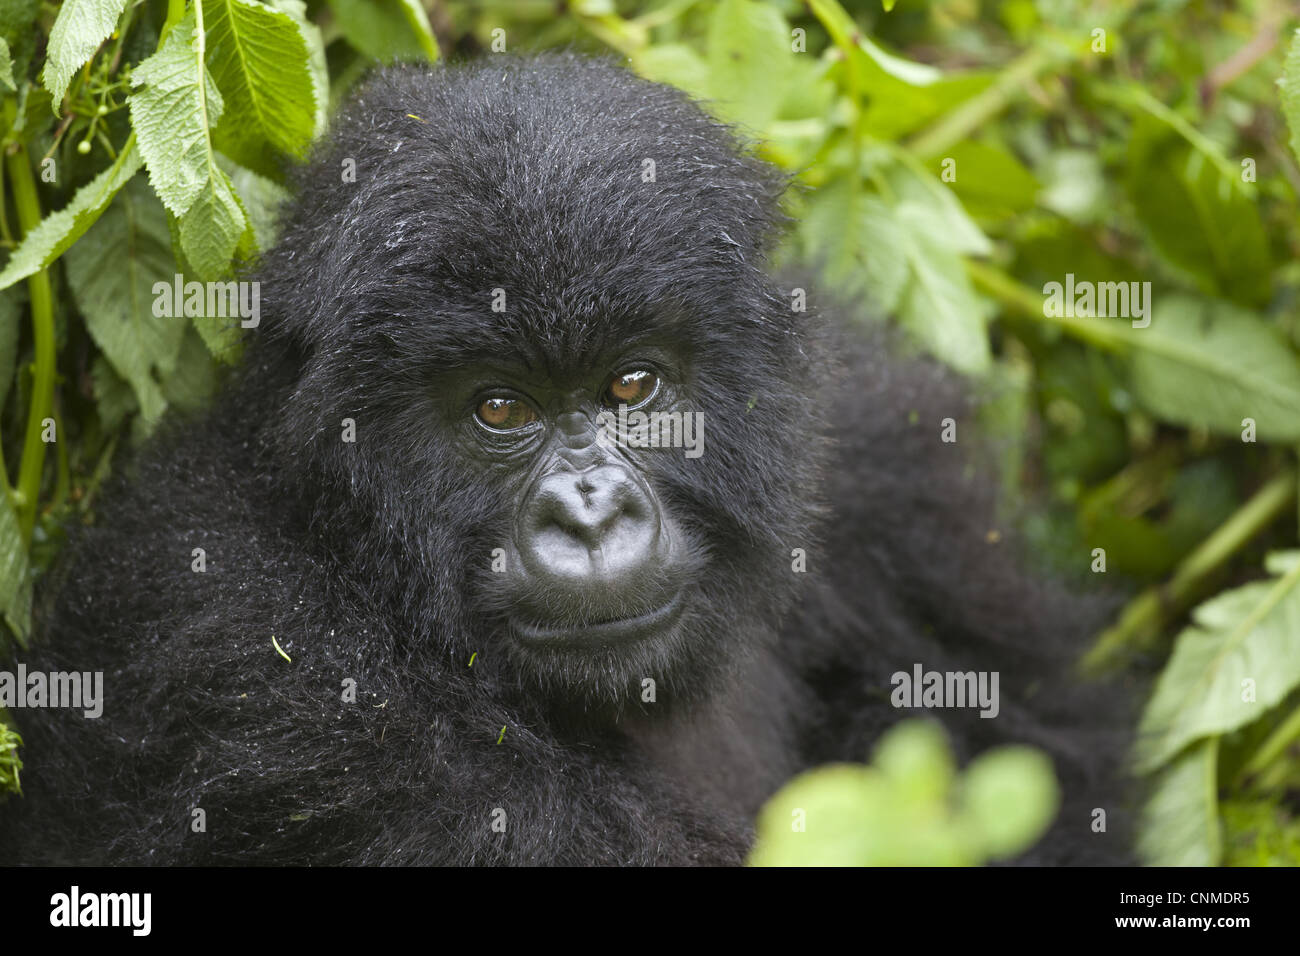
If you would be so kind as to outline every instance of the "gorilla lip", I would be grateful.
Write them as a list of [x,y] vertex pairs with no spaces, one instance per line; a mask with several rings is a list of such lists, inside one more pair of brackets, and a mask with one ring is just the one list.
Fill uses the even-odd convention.
[[551,626],[525,622],[517,619],[512,620],[513,628],[522,639],[530,643],[562,642],[587,643],[642,637],[668,626],[676,620],[682,608],[683,600],[680,593],[673,596],[668,602],[653,610],[634,616],[607,621]]

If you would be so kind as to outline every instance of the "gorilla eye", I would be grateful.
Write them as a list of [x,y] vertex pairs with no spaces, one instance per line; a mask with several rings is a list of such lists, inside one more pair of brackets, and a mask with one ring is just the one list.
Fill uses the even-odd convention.
[[481,423],[494,430],[505,431],[516,430],[537,420],[537,415],[529,405],[519,399],[504,397],[491,397],[482,401],[476,409],[476,416]]
[[656,394],[659,384],[659,379],[655,373],[647,369],[634,369],[616,375],[607,387],[602,400],[605,405],[612,407],[623,405],[635,407],[645,404]]

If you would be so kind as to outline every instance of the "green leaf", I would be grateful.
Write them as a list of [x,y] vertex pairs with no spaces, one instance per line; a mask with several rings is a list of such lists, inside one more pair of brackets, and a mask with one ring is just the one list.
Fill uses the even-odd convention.
[[815,193],[800,231],[813,258],[823,265],[827,280],[851,295],[865,292],[879,309],[896,313],[904,326],[930,352],[956,369],[975,375],[987,370],[991,361],[984,316],[985,309],[973,291],[960,253],[988,253],[990,244],[949,191],[922,170],[913,170],[899,163],[889,163],[882,174],[891,199],[864,192],[842,178]]
[[1140,402],[1155,415],[1173,423],[1210,428],[1218,433],[1241,437],[1243,419],[1253,418],[1260,438],[1289,442],[1300,440],[1300,361],[1276,330],[1245,310],[1220,302],[1209,302],[1184,295],[1160,298],[1148,328],[1132,329],[1131,340],[1135,346],[1131,371],[1134,391]]
[[426,18],[417,24],[417,15],[404,0],[328,0],[339,30],[350,45],[365,55],[383,62],[420,57],[430,60],[436,59],[436,46]]
[[1183,137],[1164,124],[1142,115],[1135,121],[1128,158],[1128,191],[1136,213],[1157,252],[1208,294],[1228,298],[1246,305],[1261,305],[1270,299],[1272,283],[1270,254],[1257,203],[1236,175],[1226,175],[1222,158],[1190,146]]
[[1141,813],[1136,835],[1139,857],[1146,865],[1165,866],[1215,866],[1219,861],[1222,843],[1219,820],[1216,782],[1218,738],[1212,737],[1190,748],[1154,778],[1150,795]]
[[204,190],[215,166],[210,132],[221,116],[225,104],[208,71],[203,67],[202,40],[191,10],[168,35],[159,51],[136,66],[131,75],[132,86],[143,87],[129,97],[130,114],[151,184],[165,205],[175,216],[183,216]]
[[162,384],[163,392],[169,404],[184,412],[196,411],[206,407],[215,391],[217,381],[216,367],[209,349],[195,326],[185,329],[174,369]]
[[1106,184],[1096,152],[1078,149],[1057,149],[1042,159],[1040,171],[1044,184],[1040,199],[1043,206],[1080,225],[1091,223],[1109,213],[1106,202]]
[[267,5],[291,17],[301,33],[309,53],[307,66],[312,78],[316,108],[314,125],[316,134],[326,128],[328,121],[330,91],[331,87],[322,34],[318,26],[308,18],[307,4],[303,0],[269,0]]
[[885,166],[882,174],[892,195],[892,202],[900,222],[915,233],[925,234],[936,243],[954,252],[975,255],[989,255],[992,250],[992,245],[950,190],[921,167],[912,168],[910,160]]
[[1283,575],[1271,580],[1252,583],[1220,594],[1195,609],[1191,624],[1181,633],[1142,717],[1135,752],[1137,769],[1147,773],[1165,764],[1190,743],[1244,726],[1275,705],[1300,684],[1300,560]]
[[799,776],[784,786],[761,810],[757,823],[758,836],[748,861],[752,866],[859,866],[888,854],[889,835],[882,824],[893,816],[888,792],[877,771],[865,766],[841,764],[826,766]]
[[187,260],[202,278],[211,279],[221,275],[227,271],[236,248],[247,225],[246,218],[227,175],[218,168],[214,168],[213,174],[195,203],[180,220],[180,235],[181,245]]
[[13,65],[10,50],[7,42],[0,36],[0,84],[11,91],[17,91],[13,75]]
[[44,44],[46,39],[42,30],[33,27],[42,7],[40,0],[0,0],[0,39],[4,40],[9,50],[12,63],[12,74],[17,82],[26,80],[29,65],[39,43]]
[[50,32],[42,81],[51,94],[56,111],[62,102],[72,77],[79,68],[89,61],[99,47],[112,33],[126,5],[126,0],[65,0]]
[[974,831],[979,834],[982,855],[995,859],[1004,859],[1026,850],[1044,834],[1060,808],[1060,793],[1050,759],[1040,751],[1025,746],[1006,746],[981,755],[972,761],[965,773],[962,794],[962,810]]
[[755,865],[974,865],[991,858],[1003,858],[1022,851],[1040,837],[1056,815],[1061,799],[1049,758],[1030,747],[1007,747],[988,752],[972,761],[959,783],[944,730],[932,720],[906,720],[888,729],[877,743],[874,767],[834,764],[803,774],[784,786],[761,810],[757,823],[757,838],[749,863]]
[[129,98],[131,115],[152,186],[167,208],[180,220],[181,248],[192,266],[206,279],[225,273],[247,223],[225,172],[218,166],[210,134],[225,105],[203,62],[203,36],[195,25],[192,9],[168,36],[159,51],[136,67],[132,75],[132,85],[143,87]]
[[219,164],[227,174],[252,229],[256,248],[260,250],[270,249],[275,241],[277,220],[276,216],[281,206],[289,197],[289,191],[272,180],[243,167],[224,157],[218,156]]
[[426,12],[419,0],[398,0],[401,12],[410,30],[415,37],[428,61],[433,62],[438,59],[439,53],[436,41]]
[[722,0],[715,9],[709,25],[708,51],[710,93],[715,105],[728,120],[740,123],[752,130],[763,131],[776,116],[785,93],[789,61],[793,59],[789,28],[779,11],[769,5],[751,0]]
[[224,101],[224,113],[214,131],[214,145],[239,163],[266,172],[276,170],[267,150],[276,150],[299,159],[305,154],[315,132],[317,93],[309,67],[309,51],[302,31],[290,15],[247,0],[208,0],[204,4],[207,33],[205,61]]
[[931,353],[955,369],[971,375],[981,374],[989,368],[992,359],[981,305],[972,287],[960,255],[953,251],[944,240],[930,233],[905,228],[902,232],[902,248],[909,264],[911,277],[900,301],[899,315],[902,322]]
[[836,177],[825,187],[814,192],[799,227],[811,260],[821,264],[826,282],[846,296],[866,295],[881,313],[894,312],[911,273],[903,248],[902,228],[891,209],[878,197],[855,187],[846,177]]
[[949,795],[954,777],[951,754],[942,730],[931,721],[910,720],[890,728],[878,741],[875,767],[841,764],[827,765],[794,778],[762,808],[757,823],[757,840],[748,862],[756,866],[969,865],[979,862],[968,836],[949,813]]
[[904,799],[910,801],[946,801],[957,775],[953,758],[942,726],[933,720],[905,720],[881,738],[874,755],[874,765],[890,782]]
[[70,203],[58,212],[48,215],[25,236],[0,273],[0,289],[4,289],[46,267],[76,242],[97,219],[120,189],[141,167],[141,156],[133,140],[128,140],[114,164],[77,191]]
[[973,216],[1000,220],[1032,208],[1039,190],[1038,182],[1019,160],[1009,152],[999,147],[975,141],[966,141],[949,148],[943,157],[937,157],[926,165],[929,171],[942,179],[945,158],[953,160],[952,170],[955,178],[950,182],[943,183],[955,193],[968,213]]
[[[113,369],[103,356],[97,356],[91,364],[91,376],[97,412],[104,432],[109,433],[115,432],[131,414],[138,410],[138,403],[130,387]],[[145,437],[147,426],[142,425],[138,437]],[[143,423],[143,418],[136,418],[137,424]]]
[[838,77],[841,88],[856,95],[863,110],[862,123],[866,131],[875,138],[895,140],[919,128],[988,87],[995,78],[993,73],[971,73],[947,76],[934,67],[901,58],[888,53],[866,38],[844,8],[834,0],[809,0],[809,7],[847,58],[835,65],[832,75]]
[[0,494],[0,614],[22,647],[26,647],[31,628],[32,584],[30,565],[18,517],[8,494]]
[[675,43],[649,45],[633,54],[633,62],[635,70],[646,78],[656,82],[673,85],[698,98],[705,98],[710,94],[708,65],[694,49],[684,44]]
[[138,176],[121,194],[84,238],[67,252],[66,263],[69,284],[88,331],[117,374],[131,385],[147,426],[157,421],[167,405],[158,381],[172,371],[188,321],[185,317],[154,316],[154,283],[162,282],[171,288],[176,271],[164,209]]
[[1282,107],[1291,135],[1289,142],[1293,152],[1300,158],[1300,28],[1293,35],[1284,66],[1283,76],[1278,80]]

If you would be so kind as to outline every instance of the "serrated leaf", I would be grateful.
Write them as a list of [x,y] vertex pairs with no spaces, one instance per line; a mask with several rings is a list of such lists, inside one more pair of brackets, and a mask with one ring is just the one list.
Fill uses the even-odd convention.
[[49,214],[25,236],[0,273],[0,289],[4,289],[46,267],[63,253],[90,228],[120,189],[141,168],[141,156],[133,141],[129,141],[113,164],[76,192],[71,202],[57,213]]
[[151,184],[165,205],[175,216],[183,216],[206,188],[215,165],[210,132],[219,119],[225,104],[203,63],[192,9],[169,34],[159,51],[136,66],[131,77],[133,87],[143,87],[129,97],[130,115]]
[[1220,594],[1194,609],[1191,624],[1180,634],[1140,722],[1135,751],[1136,765],[1141,772],[1154,771],[1194,741],[1231,731],[1258,718],[1300,684],[1300,561],[1281,577],[1249,584]]
[[143,87],[129,98],[131,114],[151,183],[166,207],[179,219],[181,247],[186,258],[202,278],[209,279],[224,273],[248,224],[227,176],[218,164],[210,136],[223,108],[222,98],[203,63],[202,41],[191,10],[168,36],[160,50],[133,70],[132,84]]
[[1150,795],[1141,813],[1136,835],[1138,854],[1144,864],[1157,866],[1215,866],[1219,862],[1222,844],[1219,819],[1216,782],[1218,738],[1210,738],[1190,748],[1155,777]]
[[176,271],[164,209],[139,177],[127,187],[84,238],[66,253],[68,283],[92,337],[117,374],[132,386],[146,424],[153,425],[167,406],[158,382],[174,368],[187,321],[185,317],[154,316],[154,285],[160,281],[171,287]]
[[904,227],[916,233],[924,233],[930,240],[955,252],[974,255],[988,255],[992,250],[991,243],[948,188],[923,169],[914,169],[905,163],[890,163],[882,173],[889,186],[896,215]]
[[1300,440],[1300,361],[1279,333],[1250,312],[1222,302],[1211,302],[1184,296],[1160,298],[1147,328],[1132,330],[1134,349],[1131,373],[1135,393],[1145,407],[1160,418],[1178,424],[1207,427],[1221,434],[1240,436],[1245,418],[1254,419],[1259,438],[1289,442]]
[[195,203],[180,220],[180,238],[183,251],[188,261],[202,278],[211,279],[227,271],[236,248],[247,225],[245,217],[228,178],[222,169],[214,168],[213,174]]
[[214,131],[214,145],[242,165],[260,169],[270,163],[267,150],[276,150],[301,159],[314,136],[317,94],[310,71],[308,46],[298,24],[287,14],[247,0],[208,0],[204,5],[208,41],[204,59],[223,98],[224,112]]
[[292,18],[299,29],[308,50],[308,69],[312,78],[316,103],[315,130],[317,134],[327,127],[330,92],[330,78],[326,60],[323,38],[319,27],[308,18],[307,4],[303,0],[269,0],[268,5]]
[[256,248],[263,251],[271,248],[275,241],[278,210],[289,197],[289,191],[274,181],[239,165],[224,157],[218,156],[219,165],[228,176],[252,229]]
[[974,375],[985,373],[992,361],[982,308],[972,288],[961,257],[945,243],[928,233],[905,228],[900,232],[902,248],[909,264],[910,278],[900,300],[899,315],[902,322],[931,353],[959,371]]
[[112,33],[126,5],[126,0],[65,0],[50,32],[42,81],[51,94],[56,110],[62,102],[71,78],[79,68],[89,61],[99,47]]
[[891,209],[879,198],[854,187],[847,179],[840,177],[814,193],[799,227],[811,259],[821,264],[827,282],[846,296],[865,294],[881,312],[893,312],[911,275],[902,243],[902,229]]

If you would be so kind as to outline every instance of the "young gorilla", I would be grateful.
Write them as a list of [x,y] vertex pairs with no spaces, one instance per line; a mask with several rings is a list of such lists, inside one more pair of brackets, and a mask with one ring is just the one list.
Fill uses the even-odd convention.
[[[798,310],[764,270],[784,182],[681,94],[604,63],[552,56],[380,73],[348,105],[304,172],[276,249],[260,265],[264,317],[242,369],[204,420],[176,426],[143,454],[72,555],[46,621],[43,669],[103,670],[107,704],[98,721],[72,711],[24,712],[27,798],[11,801],[0,846],[9,861],[136,863],[742,863],[759,805],[794,773],[827,760],[865,760],[880,730],[909,713],[890,706],[891,673],[913,669],[1001,672],[1000,713],[988,720],[972,709],[942,712],[963,757],[1008,740],[1050,750],[1066,796],[1059,822],[1030,859],[1097,862],[1124,854],[1116,833],[1092,833],[1093,807],[1114,813],[1113,770],[1120,755],[1106,705],[1067,675],[1096,609],[1021,573],[996,537],[988,487],[963,479],[964,446],[940,441],[940,419],[962,413],[961,393],[932,365],[901,363],[832,318]],[[601,411],[625,406],[702,418],[703,453],[611,442]],[[190,570],[194,548],[206,552],[206,571]]]

